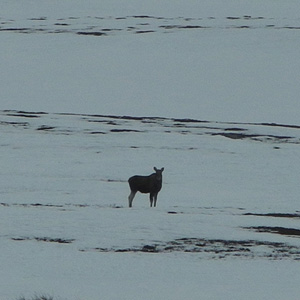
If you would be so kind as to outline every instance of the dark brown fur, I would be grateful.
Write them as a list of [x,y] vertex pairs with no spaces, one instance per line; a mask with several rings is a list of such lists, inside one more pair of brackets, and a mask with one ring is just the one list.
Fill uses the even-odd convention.
[[131,192],[128,198],[129,202],[129,207],[132,207],[132,202],[134,197],[137,192],[146,193],[150,193],[150,207],[152,207],[154,200],[154,207],[156,207],[157,197],[159,191],[161,190],[162,186],[162,173],[164,170],[164,168],[160,169],[160,170],[155,167],[154,166],[155,173],[152,174],[148,176],[143,176],[137,175],[130,177],[128,181],[130,186]]

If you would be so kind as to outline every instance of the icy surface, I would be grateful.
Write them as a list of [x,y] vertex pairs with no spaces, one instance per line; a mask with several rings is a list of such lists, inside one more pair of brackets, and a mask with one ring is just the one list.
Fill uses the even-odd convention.
[[[299,165],[300,126],[299,119],[299,43],[300,25],[298,1],[268,1],[207,1],[148,1],[142,5],[137,1],[32,1],[2,1],[0,16],[1,55],[0,124],[1,133],[0,148],[1,163],[0,182],[1,299],[8,300],[45,294],[62,300],[135,299],[298,299],[300,250]],[[162,189],[158,196],[158,207],[150,209],[148,195],[136,194],[132,209],[128,208],[129,187],[127,181],[131,175],[149,175],[155,167],[165,167]]]

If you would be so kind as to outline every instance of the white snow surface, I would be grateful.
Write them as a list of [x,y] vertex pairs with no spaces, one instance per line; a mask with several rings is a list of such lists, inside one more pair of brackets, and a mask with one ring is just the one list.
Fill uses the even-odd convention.
[[[299,77],[300,22],[298,1],[219,1],[148,1],[141,3],[135,0],[89,1],[10,0],[1,2],[0,11],[0,85],[0,154],[1,160],[0,183],[0,242],[1,246],[0,299],[8,300],[32,297],[36,294],[53,296],[55,300],[144,299],[299,299],[300,221],[299,196],[300,93]],[[136,194],[132,208],[128,208],[128,178],[134,174],[147,175],[152,173],[154,167],[165,167],[162,189],[158,196],[158,206],[150,209],[148,195]]]

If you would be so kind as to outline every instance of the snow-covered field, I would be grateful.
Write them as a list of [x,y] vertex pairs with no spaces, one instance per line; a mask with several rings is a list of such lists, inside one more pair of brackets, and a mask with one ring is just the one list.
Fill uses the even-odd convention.
[[[0,239],[1,245],[0,298],[6,300],[45,294],[61,300],[142,299],[299,299],[300,223],[299,193],[300,95],[299,74],[300,22],[298,1],[268,1],[208,1],[149,1],[140,5],[137,0],[127,1],[13,1],[2,1],[0,15],[1,86],[0,93],[1,164],[0,179]],[[148,195],[136,194],[132,209],[128,208],[129,189],[127,179],[134,174],[149,175],[155,167],[165,167],[162,190],[158,196],[158,206],[150,209]]]

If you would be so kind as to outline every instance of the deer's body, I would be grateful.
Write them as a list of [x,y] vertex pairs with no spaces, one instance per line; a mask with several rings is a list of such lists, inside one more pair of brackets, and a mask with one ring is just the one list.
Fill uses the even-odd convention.
[[132,207],[132,203],[136,193],[138,192],[145,193],[149,193],[150,195],[150,207],[152,207],[154,201],[154,207],[156,207],[157,197],[159,191],[161,190],[162,186],[162,173],[164,169],[164,167],[160,170],[154,167],[155,173],[152,174],[148,176],[143,176],[137,175],[130,177],[128,181],[130,186],[131,192],[128,198],[129,203],[129,207]]

